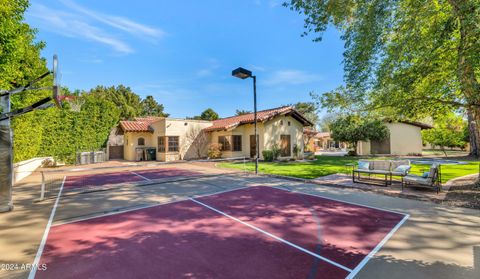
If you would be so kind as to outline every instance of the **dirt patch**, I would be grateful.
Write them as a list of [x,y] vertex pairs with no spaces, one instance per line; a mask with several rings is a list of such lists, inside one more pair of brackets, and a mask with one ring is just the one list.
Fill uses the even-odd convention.
[[469,208],[480,209],[480,188],[475,183],[478,176],[477,174],[462,177],[449,181],[448,184],[450,184],[450,189],[445,198],[443,204],[454,206],[464,207]]

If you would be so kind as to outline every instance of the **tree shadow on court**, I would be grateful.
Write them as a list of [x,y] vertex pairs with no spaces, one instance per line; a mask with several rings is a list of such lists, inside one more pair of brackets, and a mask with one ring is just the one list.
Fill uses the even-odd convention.
[[389,255],[383,255],[381,256],[376,256],[370,260],[368,264],[360,271],[356,278],[388,278],[393,279],[397,278],[401,279],[408,278],[430,278],[443,279],[466,278],[480,278],[480,268],[463,266],[451,263],[447,263],[440,261],[429,262],[418,260],[409,260],[397,259]]

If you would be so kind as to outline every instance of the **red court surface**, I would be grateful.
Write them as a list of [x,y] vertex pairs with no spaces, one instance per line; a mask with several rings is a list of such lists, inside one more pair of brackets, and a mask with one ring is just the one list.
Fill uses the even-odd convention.
[[302,247],[312,252],[327,258],[351,269],[355,268],[372,249],[403,219],[405,215],[350,204],[313,196],[264,187],[253,187],[240,191],[232,192],[200,198],[198,200],[217,209]]
[[145,181],[145,179],[131,172],[117,172],[97,174],[86,175],[72,176],[67,176],[64,185],[64,189],[75,189],[82,188],[103,186],[113,184],[118,184]]
[[134,171],[134,173],[138,174],[148,179],[154,180],[155,179],[167,178],[176,177],[187,177],[199,175],[203,174],[199,172],[198,172],[179,169],[173,168],[162,168],[164,169],[160,169],[144,170]]
[[198,175],[202,173],[172,168],[163,168],[161,169],[157,169],[141,170],[116,172],[95,174],[74,176],[67,176],[64,185],[64,189],[77,189],[110,185],[136,182],[176,177],[188,177]]
[[46,271],[36,271],[36,278],[345,278],[372,249],[380,243],[405,216],[399,214],[266,187],[253,187],[224,193],[65,224],[51,227],[39,264],[47,264]]

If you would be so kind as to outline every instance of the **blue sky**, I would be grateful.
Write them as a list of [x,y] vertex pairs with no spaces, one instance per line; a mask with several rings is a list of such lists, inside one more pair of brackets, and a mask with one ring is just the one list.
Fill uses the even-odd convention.
[[31,5],[26,15],[26,22],[39,30],[37,38],[48,43],[42,55],[50,60],[55,52],[59,55],[62,74],[62,84],[72,89],[89,89],[98,85],[114,85],[123,84],[130,87],[141,96],[153,95],[173,117],[183,117],[197,115],[206,108],[211,107],[223,117],[233,115],[236,109],[253,110],[252,80],[242,80],[231,77],[231,70],[240,66],[252,70],[257,76],[258,108],[265,109],[300,101],[310,101],[309,91],[321,93],[333,89],[343,82],[342,60],[343,44],[337,31],[332,28],[325,33],[321,43],[313,43],[310,38],[300,37],[303,30],[303,16],[282,7],[281,1],[266,0],[236,1],[176,1],[52,0],[31,0]]

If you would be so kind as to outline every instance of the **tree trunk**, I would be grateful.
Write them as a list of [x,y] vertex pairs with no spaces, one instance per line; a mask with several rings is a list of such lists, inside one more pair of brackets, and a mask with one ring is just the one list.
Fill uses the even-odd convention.
[[[467,113],[468,123],[469,135],[470,151],[470,155],[472,156],[479,157],[480,155],[480,130],[477,124],[478,123],[480,123],[480,120],[478,119],[479,112],[474,113],[472,110],[468,110]],[[475,113],[477,116],[478,117],[475,117]]]
[[478,157],[480,156],[480,93],[480,85],[475,73],[478,67],[476,60],[477,54],[476,48],[478,39],[476,35],[478,31],[477,20],[476,16],[478,12],[474,1],[454,0],[449,0],[455,14],[458,20],[460,34],[460,38],[458,46],[457,75],[461,91],[466,101],[466,108],[469,118],[470,143],[471,147],[471,155]]

